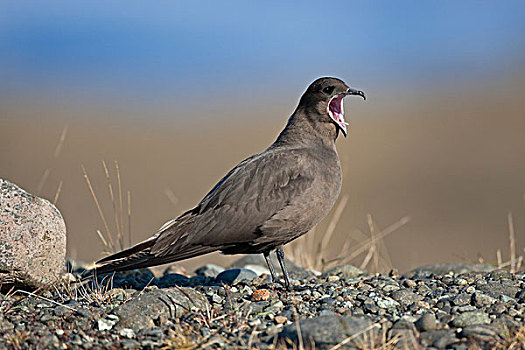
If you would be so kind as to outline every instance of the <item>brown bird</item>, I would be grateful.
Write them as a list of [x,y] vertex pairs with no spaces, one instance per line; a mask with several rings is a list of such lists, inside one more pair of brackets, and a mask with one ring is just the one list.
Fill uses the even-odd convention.
[[290,289],[290,280],[285,264],[283,246],[309,231],[329,212],[339,195],[342,182],[342,172],[335,144],[340,130],[346,138],[348,124],[344,120],[343,97],[350,95],[358,95],[366,99],[363,91],[353,89],[337,78],[319,78],[310,85],[302,96],[296,109],[273,144],[263,151],[244,160],[226,174],[196,206],[163,225],[154,236],[130,248],[104,258],[97,262],[96,273],[100,273],[148,267],[182,260],[220,250],[224,254],[248,254],[263,253],[274,281],[278,280],[268,253],[275,250],[284,276],[286,289]]

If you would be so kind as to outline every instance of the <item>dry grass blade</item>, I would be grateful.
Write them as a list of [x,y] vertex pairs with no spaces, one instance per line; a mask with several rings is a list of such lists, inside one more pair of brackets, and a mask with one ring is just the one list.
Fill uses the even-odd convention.
[[[119,250],[125,249],[124,236],[126,229],[124,215],[124,198],[122,184],[122,178],[120,172],[120,167],[117,161],[114,162],[115,168],[115,174],[112,176],[106,162],[102,161],[103,168],[107,186],[110,201],[112,206],[114,223],[111,228],[107,220],[90,179],[84,166],[81,165],[84,177],[96,206],[99,216],[103,222],[105,234],[103,236],[100,231],[96,231],[98,235],[105,247],[105,253],[115,253],[118,247]],[[131,247],[131,193],[127,190],[127,207],[128,243]],[[116,183],[116,188],[112,181],[112,178]],[[115,239],[113,238],[115,234]]]
[[63,183],[62,179],[59,183],[57,190],[56,190],[53,202],[53,206],[54,204],[55,206],[58,201],[62,188],[63,184]]
[[59,157],[60,154],[67,135],[68,129],[68,125],[65,125],[63,129],[60,137],[54,152],[54,154],[53,156],[55,159]]
[[130,246],[132,245],[131,234],[131,195],[130,191],[127,191],[127,208],[128,226],[128,245]]
[[326,230],[320,243],[320,249],[319,253],[325,251],[327,247],[329,242],[330,242],[336,227],[345,208],[348,201],[348,195],[344,195],[337,206],[331,221],[330,221],[328,226]]
[[110,176],[109,171],[105,162],[106,161],[102,161],[103,166],[107,182],[108,190],[110,197],[111,204],[112,204],[115,227],[117,235],[117,241],[121,250],[123,249],[122,232],[121,234],[118,216],[119,210],[118,212],[117,203],[114,195],[113,188]]
[[28,291],[20,290],[18,290],[13,293],[13,294],[17,293],[21,293],[29,295],[46,301],[56,305],[61,306],[70,310],[77,312],[77,310],[71,307],[53,300],[36,294]]
[[118,192],[119,202],[119,214],[120,220],[119,225],[119,231],[123,236],[124,232],[124,224],[123,205],[122,190],[122,186],[119,166],[118,161],[115,160],[114,163],[116,171],[117,179]]
[[50,174],[51,170],[50,168],[47,168],[44,172],[42,176],[38,185],[37,190],[38,195],[40,195],[45,183],[47,180]]
[[167,187],[164,190],[164,192],[171,204],[175,206],[178,202],[179,201],[177,197],[171,188]]
[[516,254],[515,233],[513,220],[513,217],[511,212],[509,212],[507,216],[509,234],[510,250],[510,272],[514,273],[515,271],[516,273]]
[[93,199],[95,203],[100,217],[102,221],[105,228],[108,239],[109,244],[105,247],[109,248],[109,252],[114,250],[114,245],[109,228],[108,224],[101,207],[98,199],[95,193],[89,177],[85,168],[83,164],[81,166],[83,173],[84,178],[87,184]]
[[295,323],[296,321],[296,326],[298,341],[299,350],[304,350],[304,345],[302,337],[302,334],[300,326],[299,316],[296,308],[295,307],[293,308]]
[[381,231],[376,235],[374,241],[369,240],[361,243],[355,249],[352,253],[347,255],[346,252],[339,257],[329,262],[335,262],[340,264],[342,263],[346,263],[352,260],[360,255],[366,251],[370,249],[370,248],[377,240],[381,239],[394,232],[401,227],[405,225],[410,221],[410,217],[407,216],[400,219],[400,220]]
[[329,350],[336,350],[340,348],[354,339],[363,334],[375,328],[381,327],[377,323],[369,326],[359,332],[356,333],[346,338],[342,341],[336,345],[330,348]]

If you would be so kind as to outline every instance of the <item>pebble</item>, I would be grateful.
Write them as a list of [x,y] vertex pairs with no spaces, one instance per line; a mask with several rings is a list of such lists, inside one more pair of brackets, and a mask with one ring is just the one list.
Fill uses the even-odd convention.
[[134,338],[135,336],[135,334],[133,330],[129,328],[124,328],[119,331],[119,335],[121,335],[123,337],[130,338]]
[[271,292],[269,290],[265,289],[259,289],[252,292],[251,299],[253,301],[265,301],[269,299],[270,299]]
[[279,324],[283,324],[287,322],[288,318],[284,316],[278,315],[279,316],[275,316],[274,319],[275,323]]
[[[187,276],[171,274],[155,279],[149,288],[144,288],[151,279],[150,274],[137,271],[124,275],[115,274],[115,279],[121,287],[104,291],[105,299],[79,296],[66,300],[62,299],[68,295],[47,292],[48,298],[65,305],[61,307],[42,300],[28,297],[16,308],[0,314],[0,332],[28,332],[28,344],[45,344],[52,349],[54,342],[72,345],[76,348],[109,348],[150,349],[176,346],[174,341],[185,341],[187,345],[206,344],[211,348],[237,348],[246,346],[252,333],[252,344],[263,350],[271,349],[275,336],[280,339],[287,335],[294,338],[295,321],[299,318],[306,349],[309,337],[317,339],[316,348],[331,348],[339,338],[343,340],[344,329],[339,334],[341,322],[358,331],[360,326],[381,323],[387,337],[403,337],[418,342],[420,347],[466,349],[470,341],[479,342],[479,348],[487,348],[501,337],[496,330],[506,328],[511,330],[523,327],[525,310],[525,283],[521,277],[504,272],[461,272],[446,265],[453,273],[443,275],[436,272],[417,272],[367,275],[364,271],[354,276],[354,269],[348,266],[336,269],[317,277],[303,269],[304,278],[294,278],[294,292],[285,291],[282,284],[254,276],[255,272],[238,267],[223,271],[215,278],[202,275]],[[412,348],[413,344],[399,340],[398,347]],[[5,338],[0,338],[0,348],[6,348]],[[184,338],[173,338],[172,334],[183,334]],[[348,348],[355,347],[350,340]],[[64,306],[75,308],[76,313]],[[10,297],[2,296],[8,303]]]
[[452,321],[453,326],[457,328],[462,328],[470,325],[479,324],[489,324],[491,321],[489,317],[486,313],[477,311],[472,311],[470,312],[466,312],[459,315],[455,317]]
[[240,282],[244,280],[251,280],[259,276],[253,271],[245,268],[236,268],[232,269],[226,270],[217,275],[216,280],[220,282],[231,284],[235,284]]
[[426,331],[435,330],[437,327],[437,321],[435,315],[431,313],[424,313],[415,323],[416,328],[420,331]]

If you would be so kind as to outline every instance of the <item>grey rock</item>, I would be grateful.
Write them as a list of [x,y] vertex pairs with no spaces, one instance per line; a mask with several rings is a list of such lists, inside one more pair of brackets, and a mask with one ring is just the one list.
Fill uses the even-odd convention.
[[115,324],[116,324],[118,320],[106,319],[102,318],[97,320],[97,326],[99,331],[103,331],[112,329]]
[[509,271],[501,269],[496,270],[492,271],[486,275],[492,279],[511,279],[512,277],[512,275]]
[[475,305],[479,307],[492,305],[495,301],[496,300],[492,297],[488,295],[481,292],[475,292],[473,295],[472,299],[474,304]]
[[407,306],[422,299],[422,297],[408,289],[403,288],[396,291],[392,292],[392,298],[396,301],[403,305]]
[[[372,336],[377,336],[378,332],[378,328],[373,327],[368,332],[363,331],[373,324],[368,318],[356,316],[349,317],[323,316],[298,321],[304,345],[308,348],[327,349],[341,342],[350,336],[355,335],[361,332],[364,332],[353,339],[342,347],[344,349],[356,349],[364,340],[366,336],[368,340]],[[297,322],[285,327],[278,336],[283,340],[288,339],[293,343],[297,345],[299,341],[297,329]]]
[[141,347],[141,344],[137,341],[130,339],[124,339],[126,340],[122,340],[120,344],[123,350],[124,349],[137,349]]
[[512,281],[508,280],[499,280],[495,281],[489,281],[485,284],[481,284],[477,286],[477,289],[484,292],[488,294],[494,298],[498,298],[502,295],[505,295],[509,297],[513,298],[520,292],[520,288]]
[[3,312],[0,312],[0,333],[11,331],[14,327],[12,323],[5,319],[4,316]]
[[453,331],[451,330],[442,329],[440,330],[434,330],[421,333],[419,338],[420,342],[423,346],[428,347],[432,346],[439,349],[441,348],[445,348],[449,345],[455,343],[457,340]]
[[455,317],[452,321],[452,325],[457,328],[462,328],[470,325],[481,324],[490,324],[491,321],[489,317],[486,313],[479,311],[472,311],[470,312],[466,312],[459,315]]
[[346,264],[348,265],[344,265],[338,266],[327,271],[322,274],[322,277],[335,276],[337,276],[344,279],[352,279],[362,275],[366,274],[366,272],[352,265]]
[[387,340],[396,339],[395,344],[395,349],[414,349],[414,344],[417,344],[417,334],[413,330],[407,329],[390,329],[387,334]]
[[35,288],[47,283],[58,281],[65,266],[66,242],[66,227],[62,216],[56,207],[48,201],[33,195],[6,180],[0,179],[0,285],[3,290],[13,287],[20,288]]
[[251,280],[259,277],[256,273],[250,270],[243,268],[232,268],[234,269],[229,269],[222,272],[216,277],[217,281],[226,283],[231,284],[235,284],[243,280]]
[[471,295],[465,293],[461,293],[453,297],[451,301],[453,305],[458,306],[466,305],[470,304],[471,300]]
[[[266,262],[262,254],[248,254],[237,260],[231,264],[228,268],[246,268],[247,265],[258,265],[264,268],[268,268]],[[299,280],[307,278],[313,276],[313,273],[289,260],[285,258],[286,265],[291,278]],[[270,254],[270,259],[276,269],[278,274],[280,274],[279,270],[279,264],[274,253]]]
[[489,342],[494,341],[498,339],[498,334],[491,326],[485,325],[469,325],[462,329],[460,333],[460,337],[473,338],[478,341]]
[[415,323],[415,325],[418,330],[422,332],[424,331],[428,331],[437,329],[437,325],[438,325],[435,315],[431,313],[424,313]]
[[382,297],[384,298],[378,298],[376,302],[378,306],[379,307],[385,309],[395,309],[399,304],[398,302],[391,298],[387,297]]
[[134,331],[136,334],[142,331],[147,331],[155,327],[155,321],[179,317],[195,309],[200,310],[205,310],[207,305],[210,307],[207,300],[203,295],[191,288],[179,287],[180,288],[161,289],[157,289],[139,292],[129,301],[117,307],[113,312],[118,316],[120,320],[115,326],[118,329],[128,328]]
[[271,276],[271,274],[268,268],[265,267],[260,265],[249,264],[245,266],[245,268],[253,271],[259,276],[265,275],[267,276]]
[[[123,271],[116,272],[113,276],[113,286],[117,288],[128,289],[128,288],[135,289],[142,289],[151,284],[155,281],[155,277],[150,269],[145,268],[143,269],[137,269],[133,270]],[[107,279],[108,274],[102,274],[98,276],[99,280]]]
[[163,288],[177,286],[187,286],[190,280],[189,278],[183,275],[174,273],[170,273],[165,275],[158,279],[155,283],[159,288]]
[[424,265],[412,270],[410,273],[414,273],[429,272],[436,274],[447,274],[451,272],[455,274],[459,274],[471,272],[489,272],[495,269],[491,265],[481,264],[454,263],[441,263],[437,264]]
[[124,328],[119,331],[119,335],[126,338],[134,338],[136,336],[133,330],[129,328]]
[[206,277],[212,277],[214,278],[219,274],[225,270],[223,267],[213,264],[207,264],[200,267],[194,271],[196,274],[205,276]]

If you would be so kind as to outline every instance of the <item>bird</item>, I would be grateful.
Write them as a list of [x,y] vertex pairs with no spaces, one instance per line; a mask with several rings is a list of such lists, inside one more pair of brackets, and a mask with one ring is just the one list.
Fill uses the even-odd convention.
[[284,279],[284,287],[288,290],[292,289],[285,261],[283,246],[308,232],[331,210],[339,195],[342,184],[342,170],[335,143],[340,132],[346,137],[348,124],[344,118],[343,97],[354,95],[367,99],[364,92],[350,87],[338,78],[324,77],[312,82],[301,97],[295,110],[273,143],[266,149],[245,159],[226,174],[205,196],[196,206],[164,224],[153,236],[129,248],[106,257],[96,262],[94,273],[99,274],[147,267],[174,262],[218,251],[224,254],[263,254],[269,269],[273,283],[279,281],[274,267],[269,257],[270,253],[275,251]]

